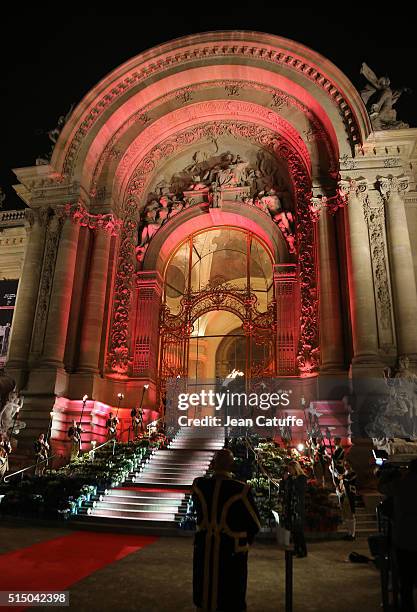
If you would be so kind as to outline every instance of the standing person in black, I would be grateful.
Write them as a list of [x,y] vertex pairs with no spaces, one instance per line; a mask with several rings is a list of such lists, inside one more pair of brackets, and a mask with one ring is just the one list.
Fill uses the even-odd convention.
[[117,427],[119,423],[119,421],[118,417],[114,416],[112,412],[110,412],[107,421],[106,420],[107,436],[108,440],[115,439],[117,438]]
[[134,439],[138,438],[139,434],[139,426],[141,422],[140,418],[139,418],[137,409],[133,408],[130,413],[131,417],[131,425],[133,432],[133,437]]
[[75,460],[78,458],[81,451],[82,442],[81,435],[84,432],[79,423],[78,426],[74,419],[73,424],[69,429],[67,433],[68,437],[71,441],[70,462]]
[[413,459],[404,475],[398,470],[383,470],[380,479],[378,487],[379,491],[393,499],[394,509],[392,532],[393,544],[397,563],[400,586],[401,608],[403,612],[415,612],[413,592],[417,576],[417,459]]
[[260,528],[259,515],[251,494],[250,486],[234,478],[232,472],[234,458],[230,449],[223,449],[216,453],[213,463],[213,477],[203,477],[195,479],[192,487],[194,504],[197,515],[197,530],[194,543],[193,576],[193,600],[198,609],[206,611],[239,612],[246,610],[247,566],[249,547]]
[[351,540],[355,540],[356,534],[356,506],[357,484],[357,475],[349,462],[345,460],[344,463],[344,473],[340,477],[343,483],[344,496],[342,500],[342,513],[348,529],[348,533],[344,539]]
[[337,473],[337,475],[343,475],[344,471],[345,452],[341,444],[341,437],[334,437],[335,448],[333,454],[333,465],[334,469]]
[[44,473],[47,466],[47,461],[49,454],[49,444],[47,440],[46,441],[45,436],[42,432],[34,443],[34,448],[36,460],[35,476],[43,476]]
[[291,531],[294,545],[294,553],[299,558],[307,557],[307,550],[304,532],[305,516],[305,495],[307,478],[303,470],[298,462],[294,460],[287,465],[287,471],[284,475],[284,515],[287,528]]

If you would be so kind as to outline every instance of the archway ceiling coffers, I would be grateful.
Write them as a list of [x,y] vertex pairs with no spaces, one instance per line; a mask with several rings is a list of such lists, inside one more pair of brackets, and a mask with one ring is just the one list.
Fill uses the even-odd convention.
[[257,68],[269,74],[269,84],[280,78],[286,78],[295,87],[299,86],[314,99],[322,99],[326,115],[338,125],[338,137],[341,153],[345,152],[344,141],[348,141],[350,148],[357,142],[363,141],[369,131],[369,122],[358,94],[346,77],[330,62],[302,45],[273,36],[246,32],[220,32],[189,37],[168,43],[138,56],[114,71],[93,89],[78,106],[64,130],[54,153],[53,166],[63,174],[73,173],[78,154],[85,144],[112,115],[115,109],[129,99],[140,89],[144,91],[167,75],[176,78],[184,72],[191,72],[194,67],[199,71],[207,68],[217,75],[227,66],[235,69],[235,74],[225,78],[239,78],[239,72]]
[[[195,83],[191,86],[181,87],[169,92],[138,109],[126,119],[108,141],[95,165],[91,186],[85,185],[86,189],[94,194],[104,187],[111,190],[111,180],[120,161],[124,164],[134,142],[146,145],[147,135],[163,129],[163,124],[169,122],[168,115],[179,110],[186,113],[185,108],[195,108],[196,104],[206,105],[222,99],[229,94],[228,102],[232,112],[239,114],[239,105],[258,104],[264,117],[268,116],[268,123],[273,125],[279,123],[273,116],[281,116],[293,129],[294,139],[300,138],[309,151],[313,167],[313,175],[325,172],[333,173],[337,167],[338,154],[334,142],[334,134],[328,134],[323,124],[314,112],[296,98],[279,89],[258,82],[219,80],[215,81]],[[103,140],[102,135],[98,135],[97,139]],[[236,103],[233,111],[231,102]],[[93,164],[87,163],[88,168]]]

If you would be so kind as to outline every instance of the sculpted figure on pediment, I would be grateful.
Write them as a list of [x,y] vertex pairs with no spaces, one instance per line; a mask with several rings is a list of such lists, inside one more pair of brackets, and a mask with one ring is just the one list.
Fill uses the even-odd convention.
[[360,73],[369,81],[361,91],[361,96],[368,110],[372,125],[375,130],[408,128],[409,125],[401,121],[397,120],[397,112],[393,107],[403,93],[411,93],[411,90],[403,87],[395,90],[391,88],[390,80],[388,76],[377,77],[367,64],[363,62]]

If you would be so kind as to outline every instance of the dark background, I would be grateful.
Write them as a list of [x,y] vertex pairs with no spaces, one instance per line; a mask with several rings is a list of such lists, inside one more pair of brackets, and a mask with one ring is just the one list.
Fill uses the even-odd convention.
[[389,74],[393,87],[408,86],[413,90],[412,95],[403,95],[397,105],[399,119],[417,126],[417,71],[415,67],[417,36],[414,19],[408,18],[401,5],[384,6],[380,3],[368,10],[364,4],[336,5],[330,10],[325,7],[311,9],[297,3],[292,11],[275,2],[230,3],[231,13],[222,14],[225,4],[218,8],[212,3],[197,3],[188,11],[180,14],[173,3],[170,9],[160,2],[154,12],[138,15],[80,15],[38,14],[32,16],[22,7],[24,14],[3,18],[0,34],[0,99],[3,106],[0,146],[0,182],[7,194],[5,209],[23,206],[11,187],[17,180],[10,169],[34,164],[36,156],[41,156],[51,147],[46,132],[56,126],[58,117],[67,112],[73,103],[77,104],[88,91],[109,72],[145,49],[180,36],[211,30],[238,29],[264,31],[298,41],[320,53],[337,65],[359,89],[365,83],[359,72],[361,62],[366,61],[378,76]]

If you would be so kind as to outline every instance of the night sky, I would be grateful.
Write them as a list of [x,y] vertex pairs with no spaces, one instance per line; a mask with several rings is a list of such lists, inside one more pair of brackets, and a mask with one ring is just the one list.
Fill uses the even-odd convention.
[[[88,91],[108,73],[130,58],[153,46],[177,37],[198,32],[226,29],[238,29],[264,31],[299,41],[330,59],[360,88],[364,82],[359,73],[361,62],[366,61],[378,76],[389,74],[393,87],[408,86],[414,91],[411,95],[403,95],[397,105],[398,118],[417,127],[417,71],[415,65],[417,46],[417,36],[414,19],[408,19],[401,5],[392,5],[394,9],[372,3],[373,12],[364,13],[363,3],[339,4],[342,8],[331,14],[324,8],[311,10],[298,3],[292,13],[275,2],[231,3],[232,13],[225,15],[216,10],[214,3],[197,3],[186,13],[170,12],[159,3],[156,12],[143,15],[68,15],[28,15],[2,19],[0,39],[1,51],[1,100],[4,107],[0,149],[0,184],[7,193],[6,208],[11,209],[23,206],[11,187],[17,180],[10,169],[35,164],[35,158],[50,149],[46,131],[56,126],[57,118],[68,111],[72,103],[77,104]],[[397,17],[395,6],[399,6]]]

